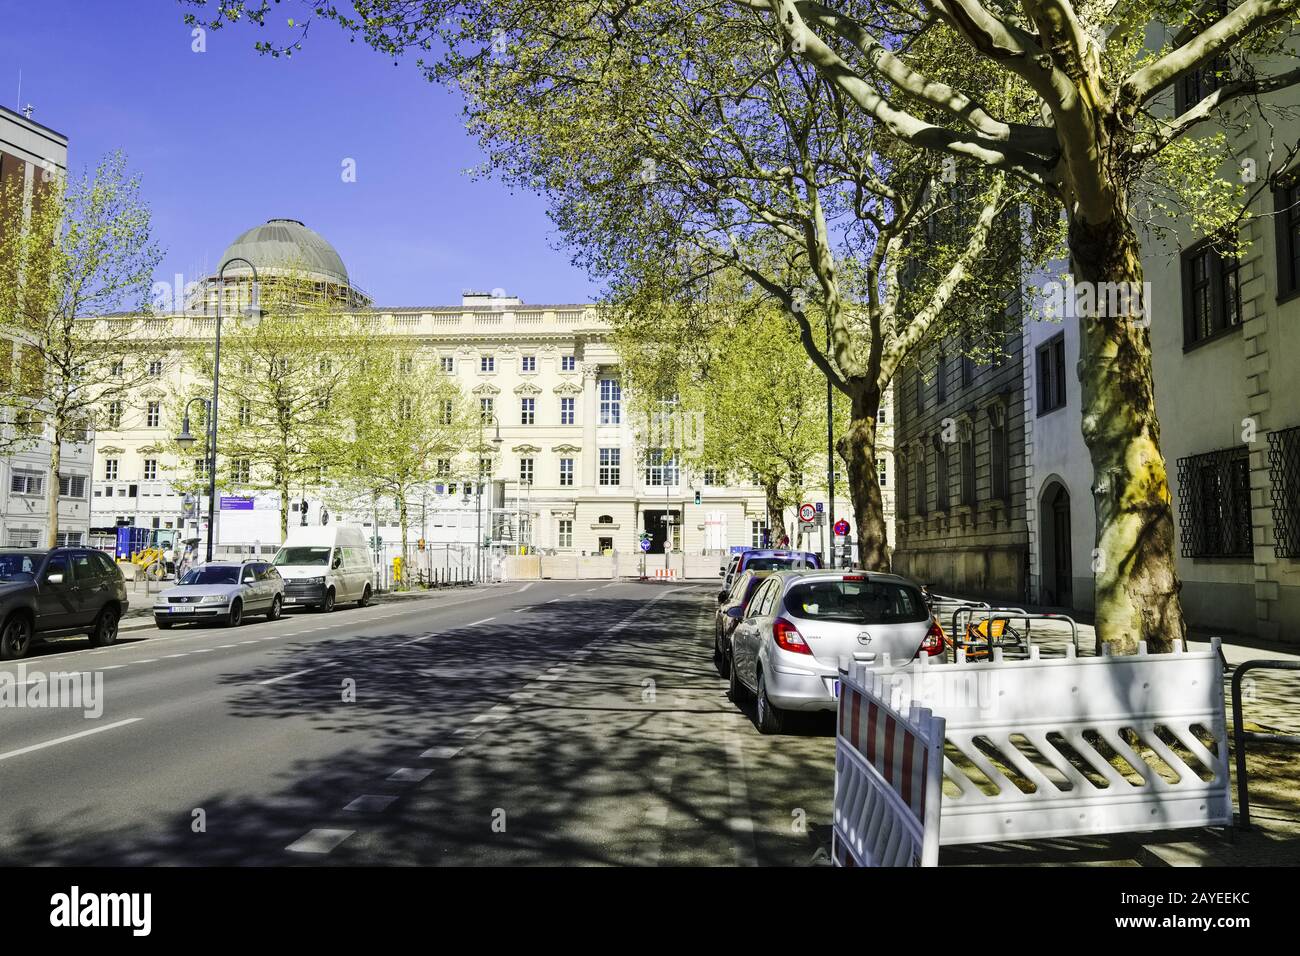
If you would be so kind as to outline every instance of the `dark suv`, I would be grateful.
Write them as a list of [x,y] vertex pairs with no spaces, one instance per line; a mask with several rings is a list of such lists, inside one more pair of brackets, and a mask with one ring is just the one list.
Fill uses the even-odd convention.
[[88,633],[94,646],[110,645],[116,641],[119,621],[129,605],[123,575],[111,558],[99,551],[87,548],[57,548],[49,550],[0,549],[0,661],[26,656],[35,640],[78,633]]

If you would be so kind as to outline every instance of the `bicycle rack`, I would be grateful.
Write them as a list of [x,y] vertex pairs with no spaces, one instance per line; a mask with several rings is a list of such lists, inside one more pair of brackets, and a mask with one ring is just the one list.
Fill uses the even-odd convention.
[[1245,731],[1243,727],[1241,688],[1243,676],[1251,669],[1300,670],[1300,661],[1254,659],[1243,662],[1235,668],[1232,678],[1233,744],[1236,766],[1239,816],[1239,825],[1244,829],[1250,829],[1249,808],[1248,773],[1246,762],[1246,740],[1251,739],[1262,742],[1279,743],[1300,746],[1300,734],[1279,734]]

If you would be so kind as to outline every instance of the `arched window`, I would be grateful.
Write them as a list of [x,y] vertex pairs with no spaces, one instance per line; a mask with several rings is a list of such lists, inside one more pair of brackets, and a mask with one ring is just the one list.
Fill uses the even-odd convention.
[[613,520],[612,516],[608,515],[601,515],[598,519],[598,524],[612,524]]

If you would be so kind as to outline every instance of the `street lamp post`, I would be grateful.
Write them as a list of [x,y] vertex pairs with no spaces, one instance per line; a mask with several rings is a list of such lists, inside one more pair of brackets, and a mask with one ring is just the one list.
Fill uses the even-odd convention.
[[482,465],[483,437],[484,424],[490,420],[494,427],[494,455],[502,443],[500,435],[500,424],[494,413],[480,411],[479,420],[477,453],[480,457],[475,467],[477,473],[476,490],[476,554],[477,584],[482,582],[484,569],[482,560],[483,534],[481,510],[484,475]]
[[[233,257],[222,264],[218,274],[218,288],[216,310],[212,399],[207,403],[207,425],[206,442],[208,477],[208,530],[206,552],[206,561],[211,562],[214,555],[217,454],[217,423],[219,394],[220,342],[222,323],[222,302],[224,298],[225,271],[232,263],[244,263],[252,272],[252,283],[250,301],[243,311],[248,317],[256,319],[262,314],[258,304],[258,275],[255,266],[244,257]],[[177,437],[177,443],[183,448],[192,447],[194,439],[189,430],[189,404],[202,399],[195,399],[186,405],[181,435]]]
[[[196,397],[189,400],[184,407],[181,433],[175,437],[176,444],[183,450],[188,450],[195,444],[195,438],[190,429],[190,408],[197,402],[205,408],[205,428],[210,428],[210,407],[207,399],[200,397]],[[209,456],[210,449],[206,430],[205,433],[204,461],[206,470],[210,473],[215,467],[215,463]],[[197,506],[194,513],[197,515]]]

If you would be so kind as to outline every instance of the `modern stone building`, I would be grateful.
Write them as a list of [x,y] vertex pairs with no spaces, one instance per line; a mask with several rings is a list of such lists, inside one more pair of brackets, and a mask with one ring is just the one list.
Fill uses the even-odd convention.
[[[6,447],[0,454],[0,481],[6,492],[0,506],[0,546],[45,547],[49,534],[49,483],[59,481],[59,544],[85,544],[90,520],[90,477],[93,435],[87,431],[84,442],[64,442],[58,479],[50,476],[50,443],[48,437]],[[56,188],[67,174],[68,137],[0,106],[0,181],[7,187],[0,191],[0,230],[21,228],[21,222],[48,189]],[[21,390],[26,370],[41,367],[40,353],[11,336],[0,336],[0,388]],[[0,426],[7,437],[13,437],[12,404]],[[15,208],[4,208],[3,196],[21,194],[22,200]]]
[[[219,260],[243,257],[255,263],[261,284],[292,270],[300,280],[305,272],[327,300],[364,319],[375,334],[412,342],[420,361],[438,364],[489,418],[487,440],[499,425],[501,445],[490,466],[491,485],[498,489],[495,518],[478,516],[480,501],[468,493],[475,465],[472,448],[453,460],[435,463],[423,494],[411,502],[412,539],[423,536],[432,547],[473,544],[481,527],[500,542],[577,555],[610,551],[639,556],[641,532],[651,534],[651,554],[662,554],[666,542],[683,553],[720,555],[735,547],[761,545],[768,520],[762,490],[744,477],[693,471],[638,439],[608,325],[594,306],[581,304],[532,305],[502,292],[466,292],[458,304],[404,307],[378,307],[352,283],[341,257],[321,236],[294,220],[273,220],[242,235]],[[173,480],[192,471],[193,462],[176,460],[163,446],[179,425],[167,419],[167,396],[198,386],[199,376],[181,357],[183,347],[212,341],[217,285],[210,276],[187,291],[185,309],[159,316],[167,325],[171,350],[158,367],[157,384],[142,389],[137,400],[117,410],[100,433],[95,462],[94,526],[105,537],[119,521],[182,532],[182,538],[201,538],[205,505],[190,519]],[[235,488],[220,493],[239,507],[221,508],[217,541],[226,548],[272,547],[279,543],[279,496]],[[251,273],[237,262],[227,269],[222,314],[234,316],[249,302]],[[334,500],[327,486],[296,489],[291,524],[298,522],[298,501],[307,500],[307,520],[316,523],[321,506]],[[363,504],[351,511],[329,506],[337,518],[371,526],[376,518]],[[382,513],[377,517],[386,546],[397,541],[394,518]],[[836,514],[851,516],[842,475],[837,488]],[[888,459],[882,463],[882,483],[890,479]]]

